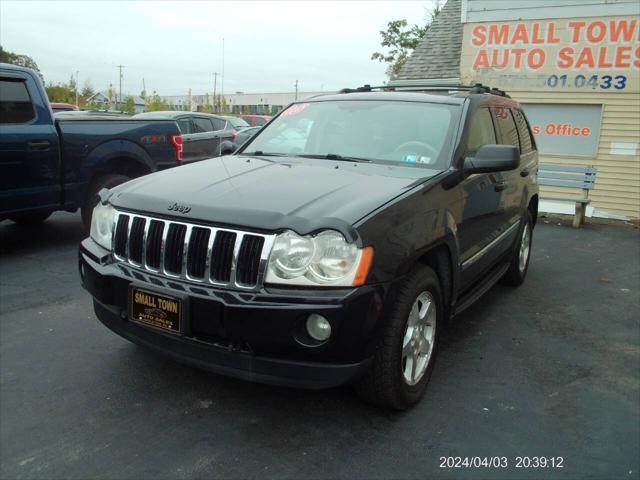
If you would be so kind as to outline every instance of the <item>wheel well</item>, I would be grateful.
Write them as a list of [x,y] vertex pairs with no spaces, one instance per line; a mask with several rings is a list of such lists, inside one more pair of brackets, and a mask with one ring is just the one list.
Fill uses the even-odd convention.
[[99,167],[94,173],[92,180],[100,175],[108,173],[115,173],[125,175],[131,178],[134,178],[151,173],[151,170],[145,165],[131,158],[125,157],[117,157],[109,160]]
[[538,195],[534,195],[530,200],[528,207],[528,209],[531,215],[533,223],[533,225],[535,225],[537,221],[538,211]]
[[428,266],[434,270],[440,280],[444,304],[445,318],[449,318],[453,293],[453,275],[451,253],[449,247],[443,244],[435,247],[420,257],[418,262]]

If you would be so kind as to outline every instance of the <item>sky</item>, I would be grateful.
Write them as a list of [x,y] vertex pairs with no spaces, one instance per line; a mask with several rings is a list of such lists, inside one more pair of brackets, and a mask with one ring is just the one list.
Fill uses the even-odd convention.
[[[122,94],[140,94],[145,79],[147,92],[163,95],[186,95],[190,87],[193,94],[213,93],[214,72],[223,73],[223,38],[224,40],[224,93],[292,92],[297,79],[299,91],[328,91],[368,84],[381,84],[385,79],[385,64],[371,60],[371,53],[380,50],[381,34],[390,20],[407,19],[410,24],[424,24],[432,0],[401,1],[271,1],[265,0],[243,1],[70,1],[0,0],[0,43],[5,50],[30,56],[35,60],[47,82],[66,82],[77,70],[81,87],[88,81],[95,90],[106,90],[109,84],[118,85],[118,65],[123,65]],[[217,93],[221,90],[222,74],[217,77]]]

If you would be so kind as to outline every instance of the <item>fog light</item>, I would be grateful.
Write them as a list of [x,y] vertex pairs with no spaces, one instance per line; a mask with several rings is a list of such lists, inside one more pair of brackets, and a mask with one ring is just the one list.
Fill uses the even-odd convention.
[[331,333],[331,326],[327,319],[321,315],[315,314],[311,314],[308,318],[306,324],[307,331],[310,337],[318,341],[326,341],[330,337]]

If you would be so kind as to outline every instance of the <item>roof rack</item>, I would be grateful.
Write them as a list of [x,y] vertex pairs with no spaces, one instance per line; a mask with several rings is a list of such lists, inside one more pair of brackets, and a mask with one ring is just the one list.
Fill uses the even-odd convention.
[[374,90],[385,91],[403,91],[407,92],[432,91],[468,91],[473,94],[479,94],[486,93],[504,97],[511,98],[506,92],[494,87],[485,86],[480,83],[472,85],[459,85],[431,84],[417,85],[413,84],[404,86],[401,84],[378,86],[365,85],[354,89],[350,88],[343,88],[338,93],[340,94],[362,92],[370,92]]

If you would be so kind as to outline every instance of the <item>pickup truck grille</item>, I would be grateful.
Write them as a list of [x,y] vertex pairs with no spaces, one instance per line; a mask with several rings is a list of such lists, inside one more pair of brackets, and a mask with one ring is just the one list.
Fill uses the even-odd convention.
[[189,281],[239,289],[254,290],[262,287],[269,254],[276,235],[266,235],[236,230],[198,225],[176,221],[153,218],[144,215],[116,212],[115,227],[112,243],[115,258],[132,266],[172,278],[181,278]]

